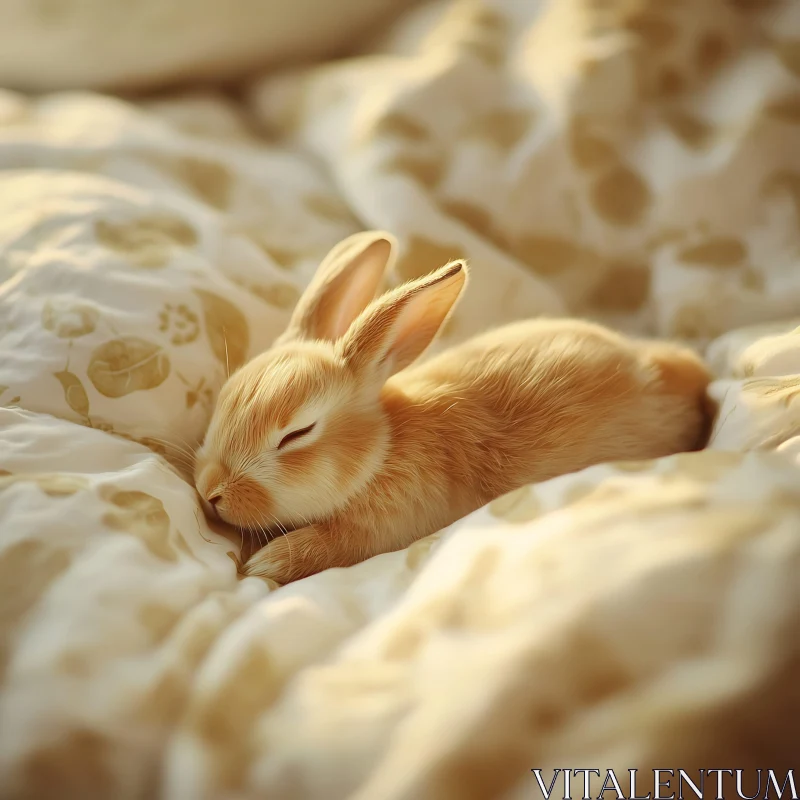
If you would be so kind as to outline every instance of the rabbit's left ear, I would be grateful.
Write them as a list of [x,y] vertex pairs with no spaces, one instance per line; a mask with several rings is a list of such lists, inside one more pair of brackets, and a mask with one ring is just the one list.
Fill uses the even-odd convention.
[[433,341],[459,299],[467,279],[467,269],[465,261],[454,261],[427,276],[400,286],[372,303],[356,320],[341,342],[341,353],[345,360],[359,373],[367,372],[382,381],[408,366],[420,356]]
[[354,320],[374,298],[383,281],[384,275],[391,266],[397,250],[396,241],[392,235],[382,231],[367,231],[350,236],[338,243],[323,260],[310,284],[301,297],[293,313],[286,331],[278,341],[302,339],[335,341],[343,335]]

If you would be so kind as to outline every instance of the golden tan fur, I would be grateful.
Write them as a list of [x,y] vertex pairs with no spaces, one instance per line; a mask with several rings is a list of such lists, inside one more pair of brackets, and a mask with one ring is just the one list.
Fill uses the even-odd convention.
[[[252,555],[245,571],[285,582],[331,567],[349,565],[379,553],[399,549],[445,526],[512,489],[609,460],[653,458],[702,447],[708,428],[707,369],[693,352],[668,343],[632,341],[595,324],[574,320],[536,320],[512,324],[475,338],[416,367],[407,368],[431,343],[466,285],[466,265],[458,261],[372,301],[395,249],[390,235],[370,231],[345,240],[327,257],[297,308],[288,329],[274,347],[239,370],[224,386],[204,444],[198,453],[196,483],[207,512],[240,527],[261,532],[291,530]],[[311,431],[280,443],[284,436],[315,423]]]

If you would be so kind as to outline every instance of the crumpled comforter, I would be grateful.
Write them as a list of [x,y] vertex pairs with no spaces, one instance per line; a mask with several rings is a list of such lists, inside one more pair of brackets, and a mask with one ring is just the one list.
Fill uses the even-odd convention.
[[[481,2],[457,0],[414,7],[351,58],[269,74],[247,85],[238,99],[205,90],[127,101],[93,94],[0,95],[0,794],[5,798],[295,798],[397,800],[533,797],[532,768],[791,767],[800,737],[800,583],[800,69],[800,7],[789,0]],[[589,316],[629,332],[682,338],[705,352],[717,378],[711,388],[720,408],[708,450],[647,462],[603,465],[514,492],[408,549],[282,587],[238,574],[240,542],[208,527],[185,471],[228,369],[270,346],[326,249],[353,231],[378,227],[395,231],[403,248],[393,281],[415,277],[455,257],[468,257],[474,279],[437,349],[501,322],[537,314]]]

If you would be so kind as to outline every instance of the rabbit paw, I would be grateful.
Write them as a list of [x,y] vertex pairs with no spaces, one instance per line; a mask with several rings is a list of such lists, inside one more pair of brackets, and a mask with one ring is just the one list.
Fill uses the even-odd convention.
[[316,573],[334,565],[329,559],[323,534],[314,527],[306,527],[278,537],[252,555],[243,566],[245,575],[270,579],[282,585]]

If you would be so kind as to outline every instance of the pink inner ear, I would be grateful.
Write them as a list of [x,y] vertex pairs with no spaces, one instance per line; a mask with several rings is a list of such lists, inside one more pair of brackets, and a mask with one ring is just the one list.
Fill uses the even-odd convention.
[[379,288],[392,253],[392,241],[382,236],[373,240],[365,247],[354,255],[347,251],[341,254],[341,263],[332,269],[328,286],[321,291],[315,312],[316,317],[315,328],[317,338],[336,340],[342,337],[362,311],[372,302]]
[[327,325],[330,338],[336,340],[345,334],[353,321],[372,300],[376,290],[376,281],[374,272],[366,268],[361,270],[357,270],[349,279],[338,304]]

